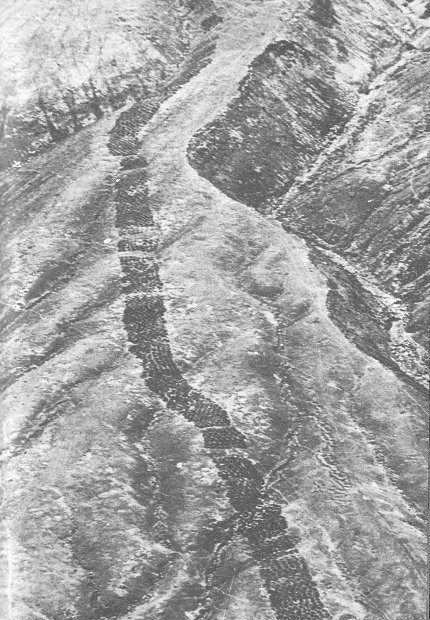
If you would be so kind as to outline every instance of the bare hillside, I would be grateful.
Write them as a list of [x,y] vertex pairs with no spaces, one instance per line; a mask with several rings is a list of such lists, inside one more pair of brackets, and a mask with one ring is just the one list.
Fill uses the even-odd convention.
[[2,513],[0,535],[0,619],[22,620],[423,620],[426,605],[427,427],[428,192],[429,114],[427,99],[430,9],[425,2],[330,0],[165,0],[5,2],[3,16],[1,173]]

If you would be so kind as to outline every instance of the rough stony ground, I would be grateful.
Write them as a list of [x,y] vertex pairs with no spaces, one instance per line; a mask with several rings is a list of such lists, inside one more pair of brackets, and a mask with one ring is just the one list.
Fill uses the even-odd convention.
[[[403,265],[422,259],[426,152],[423,92],[410,86],[425,77],[426,33],[425,3],[342,2],[215,1],[218,20],[192,43],[176,73],[161,80],[151,94],[73,135],[44,154],[2,174],[2,309],[3,515],[1,535],[2,589],[0,616],[6,620],[141,620],[257,620],[329,618],[333,620],[421,620],[425,612],[427,476],[427,399],[422,387],[422,273],[402,279]],[[354,219],[372,174],[371,200],[377,200],[375,232],[385,241],[367,244],[366,229]],[[323,236],[346,228],[356,245],[351,247]],[[394,304],[397,313],[391,323],[383,313]],[[380,193],[390,168],[391,187]],[[401,347],[401,360],[386,333]],[[325,201],[316,218],[314,204]],[[237,463],[231,475],[225,463]]]

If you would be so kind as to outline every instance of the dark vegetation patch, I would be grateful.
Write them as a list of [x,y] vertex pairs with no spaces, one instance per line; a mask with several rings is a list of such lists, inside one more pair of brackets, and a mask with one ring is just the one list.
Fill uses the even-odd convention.
[[[239,89],[240,94],[230,105],[225,113],[196,134],[190,142],[188,153],[190,163],[199,173],[232,198],[264,212],[265,206],[272,200],[283,195],[292,184],[297,176],[322,147],[330,133],[341,131],[351,112],[351,107],[330,75],[321,75],[319,70],[313,70],[316,60],[310,52],[294,41],[280,41],[269,45],[263,53],[252,62],[248,75],[242,80]],[[300,105],[291,110],[291,101],[300,101]]]
[[310,17],[320,25],[328,28],[332,28],[334,26],[339,22],[337,18],[336,13],[334,9],[332,0],[313,0],[310,12]]
[[266,298],[271,300],[275,299],[281,295],[283,291],[283,285],[273,285],[257,283],[253,283],[248,287],[248,291],[252,296]]
[[430,2],[427,2],[425,9],[422,15],[421,16],[422,19],[426,19],[430,18]]
[[165,90],[166,94],[165,96],[171,96],[194,77],[211,62],[216,46],[216,41],[210,38],[208,38],[198,43],[192,50],[189,56],[184,62],[179,72],[167,85]]
[[[197,133],[189,143],[188,159],[196,170],[227,195],[254,208],[263,214],[270,213],[301,174],[344,127],[353,112],[347,93],[333,79],[333,68],[323,63],[316,48],[310,51],[294,41],[280,41],[270,45],[251,65],[248,74],[240,84],[239,93],[225,112]],[[409,326],[418,342],[427,342],[424,333],[428,329],[422,305],[429,289],[427,234],[421,205],[427,198],[428,188],[422,175],[423,158],[415,165],[414,190],[402,201],[393,193],[409,187],[411,163],[400,156],[386,180],[363,175],[363,167],[339,175],[335,172],[347,154],[344,147],[330,155],[318,177],[301,186],[298,195],[282,204],[283,212],[276,210],[284,228],[303,237],[313,246],[331,248],[355,262],[364,262],[389,290],[402,298],[414,314]],[[331,279],[332,289],[328,297],[330,310],[338,327],[360,348],[410,382],[400,367],[391,343],[390,322],[376,299],[358,289],[358,283],[346,286],[340,268]],[[413,98],[422,106],[422,95],[411,82],[413,78],[426,84],[427,73],[418,51],[415,64],[397,75],[399,96]],[[331,1],[315,1],[312,6],[313,16],[321,25],[332,27],[337,20]],[[370,123],[376,121],[384,106],[383,101],[375,100],[357,126],[356,136]],[[347,56],[346,46],[338,45],[339,55]]]
[[329,290],[326,302],[330,317],[334,324],[338,326],[348,339],[354,343],[358,349],[377,360],[396,374],[404,381],[426,395],[427,391],[420,378],[406,371],[401,363],[393,355],[391,344],[390,329],[397,317],[395,313],[361,284],[355,275],[346,271],[333,263],[325,256],[314,249],[312,253],[312,259],[328,277]]
[[30,309],[49,295],[55,291],[58,287],[63,286],[73,279],[79,267],[78,259],[83,250],[76,250],[61,258],[54,261],[50,261],[42,268],[42,272],[35,282],[30,288],[26,296],[26,308]]
[[107,113],[123,106],[129,97],[141,92],[142,87],[139,81],[139,71],[133,71],[128,76],[123,76],[107,90],[103,91],[91,80],[76,91],[69,90],[63,93],[53,92],[48,95],[39,95],[22,110],[14,111],[4,105],[0,112],[2,118],[0,126],[0,171],[5,169],[15,162],[22,162],[37,154],[44,153],[90,124],[100,119]]
[[216,41],[209,39],[199,42],[190,52],[189,56],[178,71],[176,76],[159,89],[157,96],[149,97],[142,96],[136,99],[135,103],[121,114],[110,134],[109,148],[112,154],[126,157],[121,166],[127,166],[130,161],[136,158],[140,148],[140,143],[137,136],[139,129],[149,122],[159,108],[162,102],[172,95],[210,63],[216,45]]
[[[213,458],[232,506],[237,512],[236,523],[241,523],[243,532],[249,539],[253,553],[260,563],[272,605],[279,619],[321,620],[327,617],[316,588],[303,561],[280,560],[274,569],[273,553],[282,556],[291,551],[292,541],[286,532],[288,526],[281,514],[281,507],[272,503],[269,510],[263,484],[263,478],[257,467],[244,455],[221,455],[220,451],[232,449],[242,451],[246,445],[244,436],[233,427],[225,410],[192,388],[183,377],[172,356],[165,321],[165,310],[155,251],[153,246],[145,241],[133,247],[141,254],[132,257],[122,253],[130,248],[130,234],[138,230],[143,231],[153,226],[150,201],[146,186],[145,165],[131,174],[123,175],[115,187],[114,203],[117,215],[117,225],[121,238],[118,245],[125,286],[124,324],[131,344],[130,351],[140,359],[146,385],[170,407],[201,428],[206,449],[217,451]],[[131,157],[135,158],[139,150],[139,143],[133,139],[148,119],[148,110],[139,111],[138,106],[134,106],[119,118],[117,126],[111,133],[110,148],[112,153],[126,158],[122,167],[127,167]],[[169,501],[166,512],[178,510],[182,501],[173,475],[172,464],[181,448],[181,442],[166,451],[172,456],[165,462],[166,472],[159,480]],[[211,610],[206,605],[211,597],[211,583],[209,579],[205,592],[200,588],[193,597],[187,597],[191,610],[196,609],[201,601],[206,601],[200,617]],[[230,537],[235,520],[230,525],[213,530],[206,538],[211,550],[218,536]],[[203,53],[198,55],[200,70],[208,61],[207,48],[202,47]],[[190,72],[186,67],[182,79],[189,79],[197,72],[194,67]],[[295,587],[286,591],[284,585],[287,579],[293,579]],[[180,79],[171,86],[174,91],[182,83]],[[299,594],[302,599],[298,607]]]
[[226,449],[235,447],[238,448],[246,448],[246,441],[244,436],[234,428],[230,426],[226,427],[216,428],[207,428],[202,430],[205,447],[209,449]]
[[205,593],[205,588],[198,581],[188,580],[186,582],[181,584],[165,604],[160,616],[160,620],[182,620],[186,617],[183,613],[188,613],[197,610],[200,604],[200,602]]
[[[0,172],[16,162],[22,162],[37,154],[45,152],[87,126],[99,120],[105,115],[121,108],[131,99],[140,102],[151,99],[154,92],[160,92],[176,76],[178,63],[186,63],[189,54],[194,55],[185,72],[191,77],[192,71],[191,66],[198,66],[196,47],[207,50],[209,44],[207,34],[221,19],[216,13],[216,6],[212,0],[184,0],[183,5],[186,11],[182,12],[179,20],[174,20],[174,31],[171,23],[162,23],[158,30],[146,34],[146,38],[161,54],[163,59],[147,57],[144,46],[140,47],[140,33],[135,42],[137,51],[143,55],[140,65],[127,71],[121,69],[117,59],[113,58],[109,64],[101,67],[97,75],[86,78],[79,87],[69,87],[66,69],[64,73],[65,77],[61,77],[61,68],[54,77],[48,73],[41,80],[39,75],[34,78],[39,87],[30,101],[18,110],[5,103],[0,108]],[[87,50],[75,58],[78,68],[80,61],[84,63]],[[128,26],[125,37],[133,37],[134,27]],[[58,65],[58,59],[62,57],[58,55],[54,60]],[[38,56],[34,50],[34,62]],[[37,36],[31,43],[36,45]],[[43,51],[37,51],[43,58]],[[45,37],[50,36],[46,29]],[[53,50],[46,46],[52,55]],[[92,43],[88,41],[89,49]]]
[[[93,531],[86,528],[84,524],[79,524],[76,528],[71,544],[74,561],[85,571],[85,577],[81,580],[79,591],[80,595],[76,605],[79,611],[79,617],[83,620],[104,620],[110,618],[114,619],[130,611],[137,605],[148,599],[152,590],[157,584],[164,571],[170,563],[170,557],[151,558],[151,563],[140,562],[139,569],[136,574],[125,579],[123,594],[117,594],[110,589],[110,582],[113,577],[110,557],[105,555],[103,551],[106,547],[113,547],[113,542],[108,533],[101,532],[97,534]],[[91,522],[91,514],[88,514],[86,521]]]
[[207,32],[213,28],[218,24],[222,22],[223,22],[223,18],[218,15],[214,13],[202,21],[201,24],[202,28],[204,32]]

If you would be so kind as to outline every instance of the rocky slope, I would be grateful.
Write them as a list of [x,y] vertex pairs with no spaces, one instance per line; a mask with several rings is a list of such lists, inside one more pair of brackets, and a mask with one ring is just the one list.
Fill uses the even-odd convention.
[[36,153],[46,150],[111,111],[119,108],[130,98],[147,97],[163,83],[170,79],[193,45],[203,36],[206,41],[214,24],[220,19],[212,0],[174,0],[151,0],[139,3],[134,0],[115,0],[107,4],[98,0],[80,0],[72,4],[66,0],[52,0],[42,3],[38,0],[5,0],[2,7],[3,35],[0,50],[0,64],[2,71],[0,90],[0,170],[18,164]]
[[306,238],[315,249],[313,259],[328,276],[331,290],[327,298],[332,318],[359,347],[420,388],[426,390],[428,305],[429,299],[428,281],[429,199],[427,178],[429,137],[428,126],[429,110],[426,95],[429,66],[427,30],[418,24],[399,33],[396,12],[392,17],[391,29],[384,28],[388,16],[381,11],[377,23],[374,12],[363,7],[358,19],[354,12],[338,17],[333,3],[331,10],[318,17],[314,10],[309,14],[323,29],[301,24],[291,34],[291,38],[269,46],[251,65],[248,74],[239,87],[239,94],[219,117],[198,132],[190,143],[189,158],[198,171],[230,196],[280,220],[286,229]]
[[[410,86],[425,77],[425,27],[423,3],[355,2],[230,2],[188,3],[187,11],[203,12],[196,34],[170,75],[155,76],[152,90],[40,155],[1,176],[3,255],[2,297],[4,510],[2,523],[3,593],[0,616],[8,620],[65,619],[226,620],[290,618],[347,620],[422,619],[425,607],[426,415],[421,354],[422,275],[412,265],[424,245],[425,159],[424,95]],[[183,13],[169,8],[169,23],[177,22]]]

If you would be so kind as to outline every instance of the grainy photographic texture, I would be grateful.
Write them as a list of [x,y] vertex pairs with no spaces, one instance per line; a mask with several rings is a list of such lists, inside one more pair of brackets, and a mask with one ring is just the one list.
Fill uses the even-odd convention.
[[427,443],[427,320],[429,293],[430,2],[418,0],[0,0],[0,89],[2,496],[0,540],[0,620],[422,620],[426,617]]

